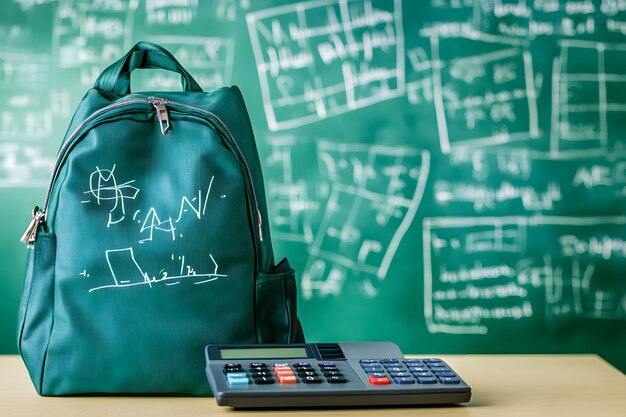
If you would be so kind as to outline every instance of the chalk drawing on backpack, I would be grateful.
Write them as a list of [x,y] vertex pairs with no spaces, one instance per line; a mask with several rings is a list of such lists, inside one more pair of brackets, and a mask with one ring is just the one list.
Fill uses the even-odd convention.
[[229,276],[218,272],[219,266],[212,254],[208,254],[212,265],[212,272],[198,273],[193,266],[186,263],[185,256],[179,255],[177,259],[172,253],[172,260],[178,260],[176,271],[171,276],[169,271],[164,268],[159,271],[157,275],[151,276],[140,265],[136,258],[132,247],[106,250],[105,255],[108,267],[113,283],[89,289],[89,293],[99,290],[110,288],[121,288],[146,285],[151,288],[162,283],[168,286],[178,284],[184,281],[191,281],[195,285],[208,283]]
[[112,202],[112,207],[109,211],[107,225],[109,227],[124,220],[126,212],[125,205],[125,200],[128,199],[134,200],[139,193],[140,189],[132,185],[136,180],[132,180],[119,184],[114,172],[116,167],[115,163],[111,169],[101,169],[97,166],[95,171],[91,173],[89,181],[90,189],[83,193],[90,195],[90,199],[81,201],[82,204],[92,203],[91,197],[95,198],[96,205],[101,205],[107,202]]

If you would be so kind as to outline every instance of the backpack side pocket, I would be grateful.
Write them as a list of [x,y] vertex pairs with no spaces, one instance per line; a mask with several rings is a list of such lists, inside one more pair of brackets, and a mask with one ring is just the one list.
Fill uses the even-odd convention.
[[24,289],[20,304],[18,334],[18,349],[28,370],[31,379],[38,393],[41,394],[44,364],[53,321],[55,260],[56,250],[56,235],[49,233],[39,232],[31,253],[28,254]]
[[295,270],[290,267],[288,260],[285,258],[267,273],[259,273],[256,282],[256,326],[258,343],[304,343],[303,331],[297,315],[297,294],[295,278]]

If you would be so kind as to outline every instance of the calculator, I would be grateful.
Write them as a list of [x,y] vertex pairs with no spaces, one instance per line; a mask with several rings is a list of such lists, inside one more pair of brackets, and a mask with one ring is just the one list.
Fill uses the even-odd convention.
[[361,343],[322,343],[234,345],[216,344],[208,345],[205,350],[207,377],[218,405],[242,408],[371,406],[445,404],[469,402],[472,390],[447,363],[437,358],[405,358],[398,346],[390,342],[365,342]]

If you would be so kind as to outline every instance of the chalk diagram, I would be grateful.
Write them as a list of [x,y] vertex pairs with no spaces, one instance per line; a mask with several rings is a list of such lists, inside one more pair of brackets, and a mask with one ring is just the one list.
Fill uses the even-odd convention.
[[[268,126],[273,131],[296,127],[350,111],[403,95],[405,90],[404,71],[404,46],[401,1],[359,0],[321,0],[317,1],[296,3],[247,14],[246,19],[256,61]],[[314,23],[321,18],[325,20],[325,24]]]
[[322,170],[325,174],[330,185],[330,194],[320,223],[308,248],[309,257],[302,275],[301,287],[304,298],[309,299],[315,296],[339,295],[348,276],[357,279],[366,295],[372,297],[377,294],[380,283],[385,280],[388,270],[399,245],[412,222],[422,199],[430,165],[430,153],[413,148],[376,145],[338,144],[321,141],[318,145],[318,156]]
[[[495,145],[508,143],[518,140],[537,139],[540,135],[537,110],[537,94],[534,83],[531,54],[524,42],[513,39],[473,33],[468,40],[462,37],[440,37],[435,35],[431,37],[433,94],[439,133],[441,151],[446,154],[456,146]],[[472,51],[477,49],[483,51],[482,53],[463,56],[464,51]],[[464,42],[469,43],[467,48],[447,48]],[[491,86],[488,90],[483,89],[484,84]]]
[[[132,180],[119,184],[114,174],[115,168],[115,163],[111,169],[101,169],[97,166],[95,171],[91,173],[89,181],[90,189],[83,193],[94,197],[97,205],[112,201],[112,207],[109,211],[107,225],[109,227],[124,220],[126,214],[125,203],[126,199],[134,200],[139,193],[140,189],[132,185],[136,180]],[[80,201],[84,204],[92,203],[92,199]]]
[[586,158],[592,155],[607,155],[615,148],[615,144],[610,143],[610,138],[623,136],[622,126],[626,105],[621,94],[626,83],[626,78],[622,70],[626,57],[626,44],[611,44],[574,40],[564,40],[559,43],[561,52],[555,57],[553,65],[552,96],[552,128],[550,138],[550,156],[555,157]]
[[[625,217],[509,216],[505,217],[471,217],[425,218],[423,231],[424,251],[424,292],[425,318],[429,332],[455,334],[486,334],[497,321],[507,320],[518,321],[542,314],[549,323],[573,317],[600,320],[626,320],[626,285],[605,282],[606,274],[601,271],[613,262],[626,263],[626,242],[623,238],[626,222]],[[538,240],[542,240],[543,246],[535,247]]]
[[[151,276],[146,272],[142,268],[135,257],[134,251],[132,247],[116,249],[106,250],[105,254],[107,263],[113,282],[112,284],[95,287],[89,290],[89,293],[105,289],[121,288],[139,286],[147,286],[150,288],[160,284],[168,286],[178,285],[184,282],[189,281],[196,285],[206,284],[228,276],[218,272],[219,266],[211,254],[209,254],[210,261],[214,268],[212,272],[199,273],[192,267],[185,262],[185,256],[177,256],[180,263],[180,267],[178,271],[172,275],[167,271],[163,269],[155,276]],[[89,276],[85,270],[80,275],[85,276]],[[172,261],[176,260],[172,253]]]

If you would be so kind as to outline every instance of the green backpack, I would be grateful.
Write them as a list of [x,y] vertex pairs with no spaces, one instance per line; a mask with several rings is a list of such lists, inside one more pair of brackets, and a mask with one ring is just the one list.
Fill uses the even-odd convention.
[[[34,208],[32,221],[22,240],[29,245],[25,282],[19,313],[18,346],[37,392],[43,395],[94,393],[211,395],[204,371],[203,347],[210,343],[284,343],[305,341],[296,312],[295,274],[286,259],[275,265],[270,237],[261,169],[250,121],[239,89],[231,86],[207,94],[169,52],[153,43],[141,42],[101,74],[78,107],[59,152],[42,209]],[[130,72],[139,68],[160,68],[180,73],[184,92],[130,93]]]

